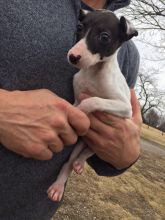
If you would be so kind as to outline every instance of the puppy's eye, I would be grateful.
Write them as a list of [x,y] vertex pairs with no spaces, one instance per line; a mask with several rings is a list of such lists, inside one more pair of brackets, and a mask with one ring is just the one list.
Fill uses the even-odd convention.
[[80,22],[77,26],[77,31],[78,33],[82,31],[84,27],[85,26],[81,23]]
[[98,38],[100,42],[100,43],[105,44],[109,43],[111,39],[110,35],[106,32],[102,32],[99,36],[99,38]]

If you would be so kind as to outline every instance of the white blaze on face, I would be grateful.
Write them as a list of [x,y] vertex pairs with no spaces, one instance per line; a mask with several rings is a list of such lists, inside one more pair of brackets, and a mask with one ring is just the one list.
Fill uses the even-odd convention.
[[80,56],[81,56],[80,60],[79,60],[78,64],[75,65],[76,67],[81,68],[88,68],[90,66],[94,65],[99,62],[100,62],[100,55],[98,54],[93,54],[88,50],[86,42],[86,38],[84,38],[82,39],[69,50],[67,57],[68,57],[68,61],[69,61],[69,57],[71,54],[75,56],[75,57]]

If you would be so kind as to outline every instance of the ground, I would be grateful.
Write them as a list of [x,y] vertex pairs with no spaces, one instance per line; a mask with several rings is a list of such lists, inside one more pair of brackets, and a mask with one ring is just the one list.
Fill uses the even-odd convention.
[[69,179],[67,186],[63,204],[57,213],[53,220],[141,220],[165,220],[165,168],[165,148],[161,145],[142,139],[142,152],[140,160],[126,172],[120,176],[111,178],[101,177],[97,176],[91,168],[87,166],[83,175],[79,176],[73,173]]
[[121,219],[130,220],[140,219],[149,220],[154,220],[165,219],[165,180],[165,163],[164,156],[161,152],[161,148],[158,154],[157,152],[148,150],[148,142],[144,141],[143,143],[144,147],[140,160],[130,169],[122,175],[118,177],[108,178],[98,176],[87,166],[85,173],[81,176],[74,174],[69,179],[64,199],[64,203],[54,219],[59,220],[96,220],[94,219],[103,220],[117,220]]

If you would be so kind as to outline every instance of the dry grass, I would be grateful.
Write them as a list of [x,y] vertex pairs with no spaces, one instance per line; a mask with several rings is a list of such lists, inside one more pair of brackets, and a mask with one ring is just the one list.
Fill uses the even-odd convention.
[[162,132],[160,130],[150,127],[146,126],[148,125],[143,124],[142,128],[141,137],[145,138],[146,139],[154,142],[159,144],[163,146],[165,146],[165,134],[164,132],[162,136]]
[[139,219],[148,220],[161,220],[165,219],[165,175],[164,177],[165,169],[165,162],[164,158],[150,152],[144,151],[140,160],[136,164],[121,176],[110,178],[100,177],[95,174],[92,169],[87,166],[84,174],[81,176],[74,174],[70,177],[67,187],[64,199],[64,203],[57,213],[53,220],[141,220]]

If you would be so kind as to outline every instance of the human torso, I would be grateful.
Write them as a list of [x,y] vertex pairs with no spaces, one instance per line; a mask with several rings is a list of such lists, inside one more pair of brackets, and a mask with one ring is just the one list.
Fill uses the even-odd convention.
[[50,0],[46,1],[42,0],[40,2],[31,0],[21,1],[12,0],[8,1],[2,1],[0,4],[0,61],[0,88],[11,90],[25,90],[43,88],[49,89],[70,101],[73,101],[72,82],[72,78],[75,71],[67,62],[66,57],[67,52],[74,42],[76,30],[77,18],[79,10],[78,5],[78,1],[65,0],[61,1],[56,1]]

